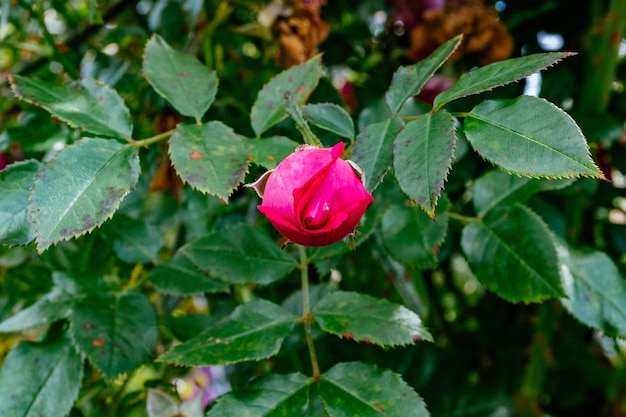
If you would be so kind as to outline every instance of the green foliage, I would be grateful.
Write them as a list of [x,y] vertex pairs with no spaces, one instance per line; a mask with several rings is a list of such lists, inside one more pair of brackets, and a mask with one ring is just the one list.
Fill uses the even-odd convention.
[[[365,2],[357,8],[331,1],[310,21],[278,4],[257,1],[59,2],[0,4],[0,67],[10,74],[0,106],[0,282],[0,417],[36,416],[209,417],[468,416],[518,415],[522,417],[625,414],[626,314],[626,230],[623,176],[626,171],[622,118],[626,104],[614,81],[624,76],[613,32],[605,32],[597,57],[593,48],[570,60],[571,52],[538,51],[544,31],[569,35],[566,45],[580,45],[582,29],[550,28],[549,12],[575,8],[554,3],[544,9],[509,0],[500,17],[523,50],[510,59],[485,65],[492,57],[472,52],[477,33],[448,39],[418,62],[411,61],[417,40],[410,26],[425,23],[420,16],[405,21],[404,2]],[[258,211],[259,197],[247,187],[303,144],[331,146],[340,141],[375,200],[352,235],[328,247],[308,248],[287,243]],[[275,66],[297,58],[325,29],[324,18],[331,29],[327,40],[306,61],[283,70]],[[623,27],[626,14],[594,6],[592,17],[602,23],[608,15]],[[543,78],[537,97],[518,88],[534,72]],[[298,32],[301,19],[310,24],[311,33]],[[207,371],[225,369],[224,381]],[[379,28],[377,21],[386,14],[391,20]],[[593,37],[603,24],[588,30]]]

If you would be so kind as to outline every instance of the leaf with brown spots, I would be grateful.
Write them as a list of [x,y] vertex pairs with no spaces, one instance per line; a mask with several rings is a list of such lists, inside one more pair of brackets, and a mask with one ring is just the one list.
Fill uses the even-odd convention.
[[78,350],[87,357],[92,364],[101,371],[108,380],[112,379],[120,373],[133,370],[145,362],[156,346],[157,328],[156,314],[151,303],[144,295],[134,292],[126,292],[116,296],[105,294],[90,294],[76,303],[70,316],[70,327],[69,332]]
[[324,331],[337,335],[345,339],[365,342],[382,346],[392,346],[412,344],[416,342],[415,335],[419,335],[423,340],[432,341],[432,337],[422,324],[421,319],[415,313],[400,305],[354,292],[346,292],[338,291],[330,294],[321,299],[313,310],[313,317]]
[[30,217],[34,227],[38,251],[42,252],[52,244],[80,236],[93,230],[113,215],[124,198],[136,185],[140,170],[138,153],[136,147],[121,144],[115,140],[85,138],[63,149],[55,157],[39,170],[30,193]]

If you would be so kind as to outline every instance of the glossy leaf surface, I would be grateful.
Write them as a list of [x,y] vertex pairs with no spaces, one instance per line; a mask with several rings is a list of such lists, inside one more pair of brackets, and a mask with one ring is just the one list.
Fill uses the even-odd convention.
[[24,245],[30,243],[35,237],[34,232],[28,218],[28,211],[30,187],[41,164],[34,160],[30,160],[22,162],[11,164],[0,172],[0,188],[2,191],[0,194],[0,244],[11,245]]

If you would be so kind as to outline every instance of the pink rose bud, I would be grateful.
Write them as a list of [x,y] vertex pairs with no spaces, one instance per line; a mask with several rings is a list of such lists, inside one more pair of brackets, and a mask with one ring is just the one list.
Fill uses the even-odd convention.
[[302,146],[286,158],[273,170],[267,172],[252,185],[263,200],[258,208],[278,231],[292,242],[307,246],[324,246],[337,242],[349,234],[355,229],[368,206],[373,203],[373,197],[365,188],[361,169],[353,162],[340,159],[345,145],[341,142],[331,148],[317,148],[313,146]]

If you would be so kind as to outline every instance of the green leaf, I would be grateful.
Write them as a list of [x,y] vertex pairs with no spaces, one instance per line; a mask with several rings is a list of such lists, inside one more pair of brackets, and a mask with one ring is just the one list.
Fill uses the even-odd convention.
[[318,55],[303,64],[292,67],[282,72],[269,81],[260,91],[251,110],[251,121],[252,127],[256,135],[258,136],[288,116],[285,108],[286,100],[286,96],[290,95],[293,96],[298,104],[302,105],[317,85],[322,74],[321,67],[321,55]]
[[181,252],[199,268],[211,276],[232,284],[254,283],[259,284],[269,284],[282,278],[296,268],[297,261],[266,235],[244,224],[234,226],[220,230],[195,240],[180,248]]
[[446,236],[448,223],[447,209],[449,204],[446,198],[437,207],[435,220],[431,219],[422,209],[405,205],[391,205],[383,215],[381,227],[383,239],[383,244],[393,258],[406,265],[414,265],[418,267],[425,268],[434,266],[437,262],[438,247],[442,244]]
[[12,316],[0,323],[0,332],[15,332],[27,329],[37,325],[54,322],[68,317],[71,311],[74,301],[68,294],[57,290],[52,290],[51,292],[38,299],[35,303]]
[[116,91],[105,84],[95,80],[87,78],[62,86],[42,81],[35,80],[15,75],[9,78],[14,92],[20,99],[43,108],[59,119],[67,122],[70,126],[83,129],[88,132],[98,135],[121,138],[130,138],[132,134],[132,127],[130,119],[130,112]]
[[393,153],[394,172],[401,190],[412,200],[428,213],[431,218],[435,216],[435,208],[451,167],[457,140],[454,118],[447,111],[443,110],[436,113],[422,115],[417,119],[408,123],[397,136],[394,142]]
[[30,188],[34,180],[36,174],[41,165],[38,161],[32,160],[15,163],[9,165],[0,172],[0,189],[3,191],[0,194],[0,244],[8,245],[12,246],[17,245],[25,245],[31,242],[35,236],[27,216],[28,210]]
[[78,350],[86,356],[104,375],[109,380],[121,373],[133,370],[143,364],[150,356],[156,347],[157,337],[157,320],[155,311],[149,300],[142,294],[134,292],[126,292],[115,296],[107,294],[91,294],[76,303],[70,317],[70,334]]
[[179,251],[171,260],[165,263],[161,264],[151,271],[149,277],[159,291],[165,293],[179,295],[190,295],[204,293],[229,292],[229,286],[225,283],[209,277]]
[[326,412],[333,417],[379,417],[383,415],[387,417],[428,417],[429,414],[422,398],[405,383],[400,376],[388,370],[381,370],[375,366],[352,362],[354,363],[340,363],[322,375],[319,385],[319,394],[321,398]]
[[227,201],[230,195],[239,184],[243,182],[248,169],[247,152],[239,136],[229,127],[217,120],[201,125],[178,124],[171,137],[169,151],[172,163],[181,178],[195,188],[202,192],[217,196],[223,200]]
[[104,230],[107,236],[113,240],[113,249],[116,255],[122,260],[129,263],[145,263],[152,262],[157,260],[159,251],[162,245],[161,231],[154,225],[148,224],[144,221],[135,219],[122,215],[118,215],[110,222],[105,225]]
[[194,57],[174,50],[158,35],[154,35],[146,45],[143,64],[143,70],[146,78],[157,93],[170,102],[179,113],[200,120],[214,101],[218,87],[218,79],[214,71],[209,69]]
[[388,91],[385,96],[387,104],[394,115],[398,112],[407,99],[420,93],[423,87],[426,83],[443,63],[451,56],[461,43],[462,39],[461,34],[443,44],[427,58],[413,65],[400,67],[395,72]]
[[463,75],[456,84],[449,89],[439,94],[435,99],[434,103],[435,109],[443,106],[449,102],[457,99],[489,90],[524,78],[531,74],[551,66],[555,64],[562,59],[574,55],[573,53],[563,52],[549,52],[551,53],[536,54],[497,62],[477,69]]
[[321,103],[317,104],[307,104],[302,109],[302,113],[305,119],[316,126],[334,133],[344,138],[353,139],[355,134],[354,122],[349,114],[341,107],[332,103]]
[[561,298],[561,303],[579,320],[586,325],[603,331],[610,335],[626,336],[626,284],[613,261],[604,252],[594,252],[586,254],[582,254],[570,251],[564,245],[557,245],[561,263],[561,272],[562,282],[566,297]]
[[300,144],[285,137],[281,136],[271,136],[273,137],[251,139],[245,138],[244,143],[249,155],[250,161],[267,169],[274,169],[282,160],[295,151]]
[[220,398],[215,405],[208,412],[207,417],[290,417],[303,416],[308,402],[311,380],[299,373],[284,375],[270,374],[263,377],[241,391],[229,393]]
[[371,192],[379,185],[392,163],[393,153],[393,142],[395,138],[404,126],[404,124],[400,118],[391,118],[380,122],[368,125],[363,131],[358,134],[349,157],[362,168],[365,175],[365,187]]
[[38,249],[41,253],[52,244],[82,235],[93,230],[113,215],[122,200],[136,185],[140,170],[137,148],[110,140],[88,138],[81,140],[59,152],[50,162],[39,171],[30,194],[30,215],[34,225]]
[[485,287],[505,299],[514,302],[538,302],[551,297],[560,297],[564,295],[560,280],[558,258],[550,231],[538,216],[520,203],[508,208],[491,210],[482,222],[475,222],[468,225],[463,229],[461,244],[474,274]]
[[278,353],[283,341],[291,332],[298,318],[280,306],[264,300],[257,300],[237,307],[231,315],[221,320],[213,326],[186,342],[176,346],[170,351],[159,357],[160,361],[189,366],[206,366],[236,363],[236,362],[265,359]]
[[556,190],[564,188],[573,183],[574,179],[547,180],[513,176],[497,169],[488,172],[476,180],[473,189],[473,203],[478,216],[482,217],[492,209],[497,206],[502,206],[525,202],[530,196],[541,191]]
[[521,96],[511,100],[496,100],[484,101],[473,109],[465,119],[464,132],[474,149],[484,158],[510,172],[520,175],[534,177],[563,177],[586,176],[605,179],[603,175],[591,159],[585,138],[575,122],[562,110],[543,99],[530,96]]
[[13,347],[5,359],[0,375],[0,417],[30,416],[57,417],[67,415],[78,395],[82,380],[83,372],[82,359],[67,338],[62,338],[54,342],[42,344],[27,342],[20,342]]
[[347,292],[337,291],[326,296],[318,302],[313,312],[314,318],[323,330],[346,339],[350,339],[360,342],[370,343],[385,347],[412,344],[421,340],[433,341],[431,334],[425,329],[419,316],[401,305],[397,305],[383,299],[379,299],[354,292]]

